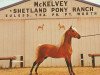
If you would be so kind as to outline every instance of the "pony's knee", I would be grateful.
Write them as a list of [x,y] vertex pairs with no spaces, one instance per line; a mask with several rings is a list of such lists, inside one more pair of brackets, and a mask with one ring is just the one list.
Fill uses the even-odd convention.
[[33,64],[34,67],[37,63],[36,60]]

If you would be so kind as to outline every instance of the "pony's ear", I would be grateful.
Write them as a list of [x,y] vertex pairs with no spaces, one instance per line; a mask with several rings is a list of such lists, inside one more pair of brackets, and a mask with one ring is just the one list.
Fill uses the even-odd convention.
[[70,26],[70,29],[72,29],[72,26]]

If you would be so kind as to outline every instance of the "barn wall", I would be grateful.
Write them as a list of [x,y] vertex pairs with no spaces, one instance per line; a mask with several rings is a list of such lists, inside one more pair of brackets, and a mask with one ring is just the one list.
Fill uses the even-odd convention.
[[[100,51],[99,49],[100,49],[99,43],[100,45],[99,39],[100,41],[100,35],[95,36],[83,37],[81,39],[80,48],[79,46],[80,50],[80,55],[81,53],[84,54],[84,58],[85,64],[86,66],[90,66],[91,64],[91,58],[89,57],[88,56],[89,53],[97,53],[97,55]],[[79,27],[81,34],[82,35],[89,35],[100,34],[100,18],[84,18],[86,19],[80,18],[82,19],[78,19],[78,24],[80,25],[80,29]],[[96,63],[97,67],[98,66],[100,65],[100,61],[99,63],[100,59],[96,58],[96,60],[98,60]]]
[[[81,35],[88,35],[99,34],[100,32],[100,22],[99,24],[100,19],[98,18],[80,18],[78,19],[52,19],[54,20],[50,19],[46,20],[42,19],[32,20],[13,20],[0,20],[1,21],[0,28],[1,28],[0,33],[1,34],[0,41],[1,54],[0,55],[3,56],[21,55],[23,55],[25,59],[25,65],[26,67],[30,67],[32,64],[34,60],[35,62],[36,56],[36,49],[39,45],[47,43],[49,44],[53,44],[59,46],[61,39],[61,38],[63,34],[71,25],[75,27]],[[91,64],[91,58],[89,57],[88,56],[89,53],[99,53],[100,46],[99,48],[99,46],[100,42],[97,40],[100,40],[100,36],[98,35],[99,36],[84,37],[80,39],[77,39],[73,38],[72,43],[73,51],[72,60],[73,66],[80,66],[80,55],[81,53],[85,55],[84,56],[85,66],[90,66]],[[44,61],[41,65],[42,66],[47,67],[54,66],[65,66],[65,64],[64,59],[54,59],[48,58],[48,59]],[[8,66],[9,62],[7,61],[0,61],[1,65]],[[60,29],[59,31],[59,27],[58,25],[59,23],[65,26],[65,31],[64,29]],[[100,60],[99,58],[96,58],[96,65],[99,66]],[[37,30],[38,26],[42,26],[44,23],[44,27],[42,31],[42,29]],[[5,53],[6,51],[7,53],[7,54]]]
[[[0,57],[4,56],[8,56],[23,55],[24,57],[24,21],[22,20],[0,20]],[[5,61],[0,61],[0,67],[1,65],[8,66],[9,65],[9,61],[7,60],[8,61],[3,60]]]

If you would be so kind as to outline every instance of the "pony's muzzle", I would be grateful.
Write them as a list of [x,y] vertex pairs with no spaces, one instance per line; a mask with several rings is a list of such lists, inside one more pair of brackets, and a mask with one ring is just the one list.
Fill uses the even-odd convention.
[[82,36],[78,35],[78,39],[82,38],[80,37]]

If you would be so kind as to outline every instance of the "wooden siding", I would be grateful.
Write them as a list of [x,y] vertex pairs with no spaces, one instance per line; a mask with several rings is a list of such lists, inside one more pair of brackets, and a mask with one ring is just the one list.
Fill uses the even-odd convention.
[[[11,56],[20,55],[24,55],[24,21],[20,20],[11,20],[13,21],[7,20],[0,20],[0,54],[1,58],[3,56]],[[0,67],[2,65],[7,66],[10,64],[6,64],[10,62],[8,61],[0,61]]]
[[[85,37],[81,38],[80,51],[81,49],[80,53],[81,51],[80,55],[82,52],[84,55],[85,66],[90,66],[91,64],[91,58],[89,57],[88,56],[89,53],[100,53],[100,45],[99,47],[100,43],[100,35],[96,35],[98,36],[93,36]],[[100,18],[88,18],[82,19],[83,18],[79,19],[78,18],[78,22],[80,26],[79,30],[80,29],[82,30],[80,31],[82,36],[83,35],[89,35],[100,34]],[[96,63],[97,67],[98,66],[100,65],[100,61],[99,63],[100,59],[96,58],[96,60],[98,60]]]
[[[100,32],[100,19],[98,18],[81,18],[77,19],[49,19],[45,20],[41,19],[37,20],[15,20],[0,20],[0,36],[1,34],[0,41],[0,52],[1,50],[0,56],[4,56],[19,55],[23,55],[25,59],[25,65],[26,67],[30,67],[35,60],[36,58],[36,49],[39,45],[47,43],[47,44],[51,44],[59,46],[60,42],[61,42],[61,38],[63,34],[71,25],[75,27],[81,35],[88,35],[99,34]],[[100,48],[99,43],[100,45],[99,39],[100,41],[100,36],[98,35],[99,36],[82,37],[81,39],[77,39],[73,38],[72,41],[73,52],[72,59],[73,66],[80,66],[80,55],[81,53],[84,54],[84,58],[85,66],[90,66],[91,64],[91,58],[88,57],[88,53],[98,53],[100,52]],[[66,66],[64,59],[59,59],[49,58],[40,65],[45,67],[56,66]],[[64,29],[60,29],[59,31],[59,27],[58,25],[59,23],[65,26],[65,31]],[[0,65],[4,65],[8,63],[8,61],[0,61]],[[42,26],[44,23],[44,27],[42,31],[42,29],[37,30],[38,26]],[[100,64],[100,59],[98,58],[95,59],[98,61],[96,65],[99,66]]]

